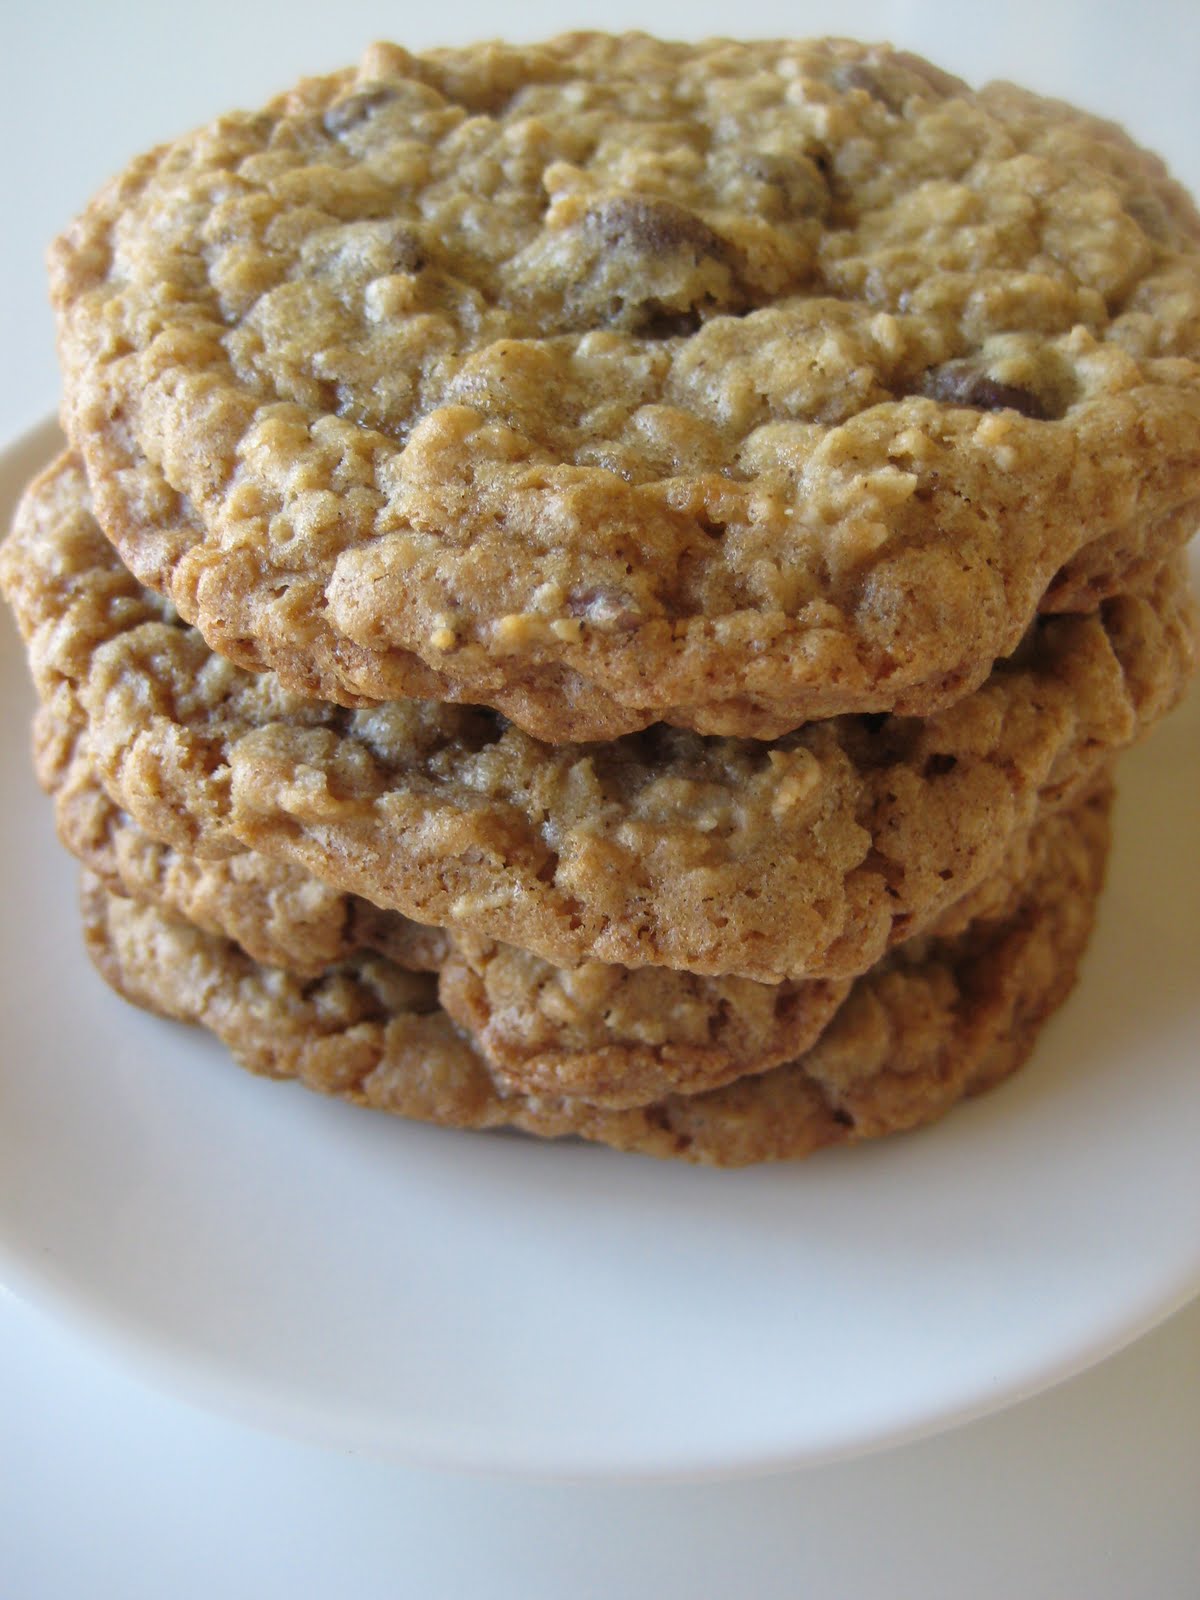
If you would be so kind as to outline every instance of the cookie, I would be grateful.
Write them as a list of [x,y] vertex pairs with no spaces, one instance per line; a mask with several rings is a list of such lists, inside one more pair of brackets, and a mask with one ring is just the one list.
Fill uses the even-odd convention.
[[85,879],[84,916],[88,952],[108,984],[137,1005],[212,1029],[244,1067],[269,1076],[298,1079],[313,1089],[410,1118],[464,1128],[512,1127],[547,1137],[577,1135],[627,1150],[724,1166],[805,1156],[823,1145],[875,1137],[937,1119],[962,1097],[997,1083],[1025,1060],[1043,1021],[1068,993],[1089,933],[1107,846],[1107,801],[1100,797],[1050,820],[1058,838],[1018,909],[1005,920],[976,922],[955,939],[914,941],[860,979],[814,1048],[794,1062],[705,1094],[670,1096],[652,1106],[617,1112],[567,1098],[501,1094],[480,1058],[437,1006],[432,980],[377,958],[358,957],[313,982],[255,964],[236,946],[136,902],[107,894],[95,879]]
[[35,740],[39,777],[54,799],[57,829],[64,844],[108,891],[160,908],[170,917],[232,940],[258,963],[287,967],[302,980],[360,952],[385,956],[399,968],[437,973],[437,998],[453,1022],[469,1034],[502,1091],[553,1092],[616,1107],[644,1104],[672,1091],[693,1093],[781,1063],[812,1044],[846,995],[850,980],[790,981],[774,987],[739,978],[705,978],[661,968],[628,969],[592,962],[564,970],[517,949],[466,933],[427,928],[328,887],[302,870],[249,851],[225,859],[201,860],[152,839],[107,798],[76,738],[43,710],[37,720]]
[[[592,962],[564,970],[524,951],[467,933],[426,928],[333,889],[302,871],[252,852],[207,862],[154,841],[110,802],[76,741],[42,712],[37,727],[38,770],[54,800],[57,829],[64,844],[109,891],[158,907],[169,916],[230,939],[261,964],[287,967],[301,979],[362,951],[385,955],[400,968],[438,973],[437,1000],[478,1050],[502,1091],[562,1095],[614,1108],[642,1105],[671,1092],[695,1093],[777,1065],[810,1048],[845,996],[850,981],[804,980],[765,985],[738,978],[704,978],[660,968],[632,969]],[[940,917],[934,930],[941,937],[961,932],[972,919],[1008,916],[1059,834],[1043,822],[1013,842],[1000,871]]]
[[[818,1039],[848,992],[851,980],[789,980],[770,986],[743,979],[703,978],[659,968],[628,969],[592,961],[575,968],[559,968],[514,947],[460,933],[451,936],[451,952],[439,975],[438,999],[455,1023],[468,1033],[502,1091],[565,1096],[612,1108],[639,1107],[667,1094],[691,1094],[766,1071],[804,1052]],[[926,937],[951,938],[979,919],[1004,920],[1020,909],[1030,879],[1046,871],[1049,853],[1060,846],[1062,832],[1051,815],[1016,838],[997,872],[939,917]]]
[[152,838],[112,802],[96,776],[75,730],[63,725],[43,708],[34,719],[34,747],[36,775],[54,802],[56,828],[61,842],[110,891],[160,906],[172,916],[236,941],[253,959],[309,976],[362,950],[371,950],[412,971],[438,971],[446,960],[448,935],[343,893],[295,867],[248,850],[216,861],[194,857]]
[[516,49],[493,44],[421,55],[378,45],[355,71],[305,82],[258,113],[229,116],[132,164],[60,239],[51,259],[70,433],[89,463],[105,528],[142,581],[157,584],[223,654],[346,704],[411,696],[492,705],[546,741],[610,739],[662,721],[720,736],[775,738],[817,716],[887,711],[926,716],[973,689],[1015,648],[1043,599],[1110,591],[1121,568],[1190,534],[1200,516],[1200,218],[1163,166],[1112,125],[1003,84],[977,91],[911,55],[841,41],[678,44],[587,34]]
[[[372,651],[344,637],[336,643],[339,680],[313,668],[313,636],[327,631],[325,602],[304,586],[288,587],[288,605],[275,608],[270,636],[259,643],[249,635],[243,611],[245,590],[227,592],[220,606],[202,619],[205,638],[218,652],[253,671],[272,667],[290,690],[354,706],[398,694],[455,702],[471,697],[469,691],[409,653],[389,651],[386,671],[380,673]],[[170,489],[162,473],[122,442],[128,430],[118,425],[88,443],[94,510],[133,573],[150,588],[170,593],[169,564],[172,554],[195,544],[198,528],[185,500]],[[1043,612],[1087,611],[1130,585],[1141,583],[1195,532],[1198,512],[1190,502],[1160,517],[1090,538],[1078,555],[1058,571],[1038,605]],[[629,719],[575,679],[561,679],[560,692],[547,714],[542,699],[497,677],[483,699],[544,740],[562,741],[577,727],[580,739],[595,738],[603,717],[618,737]],[[972,685],[946,682],[937,704]],[[756,725],[766,735],[775,725],[761,720]],[[830,709],[841,708],[836,694],[828,699]],[[663,720],[677,722],[683,719],[673,712]],[[740,711],[745,729],[753,727]],[[347,690],[351,678],[360,688]],[[185,601],[190,616],[197,608]]]
[[547,747],[484,711],[405,701],[355,712],[289,695],[271,675],[245,673],[221,659],[124,571],[88,513],[82,472],[65,459],[33,486],[0,561],[0,576],[27,641],[39,693],[61,723],[78,730],[107,791],[151,836],[194,854],[215,857],[253,848],[424,924],[468,929],[568,966],[585,959],[760,980],[851,977],[923,927],[998,867],[1007,846],[1042,807],[1084,792],[1117,752],[1174,703],[1191,669],[1194,648],[1187,590],[1177,567],[1162,569],[1146,595],[1118,595],[1092,615],[1038,621],[1018,653],[975,694],[930,720],[846,717],[811,725],[769,746],[660,728],[603,745]]

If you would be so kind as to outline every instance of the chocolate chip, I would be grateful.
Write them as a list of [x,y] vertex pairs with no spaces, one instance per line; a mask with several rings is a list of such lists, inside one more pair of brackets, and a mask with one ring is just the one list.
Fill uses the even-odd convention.
[[900,109],[893,97],[887,90],[877,72],[863,62],[849,62],[836,65],[831,74],[831,81],[836,88],[844,93],[859,89],[894,111]]
[[545,884],[552,884],[556,877],[560,862],[560,858],[556,852],[550,851],[545,859],[536,871],[535,876],[537,880]]
[[738,274],[736,250],[698,215],[673,201],[641,195],[619,194],[595,201],[583,217],[571,242],[576,253],[574,268],[565,287],[564,306],[569,326],[618,328],[637,336],[657,339],[687,337],[712,315],[737,314],[747,305],[748,293]]
[[643,196],[623,195],[607,200],[587,214],[584,227],[607,248],[627,248],[649,257],[689,254],[697,261],[704,257],[723,259],[727,254],[726,242],[696,214],[670,201]]
[[782,199],[784,211],[791,216],[824,216],[830,208],[831,194],[824,174],[816,161],[805,154],[792,156],[765,152],[753,152],[743,158],[741,165],[746,175],[776,191]]
[[698,331],[703,322],[700,312],[694,308],[681,312],[673,311],[651,302],[641,308],[641,314],[634,324],[635,331],[645,339],[663,339],[681,337],[689,337]]
[[900,52],[876,67],[860,61],[838,64],[830,75],[835,87],[845,92],[857,89],[865,92],[894,113],[899,114],[910,97],[915,94],[927,94],[931,89],[939,98],[947,98],[967,92],[968,87],[963,81],[908,52]]
[[1049,413],[1038,395],[1023,387],[1000,381],[990,376],[978,361],[968,358],[947,362],[926,372],[922,388],[924,395],[943,404],[991,412],[1011,408],[1026,417],[1037,420],[1048,420]]
[[487,707],[468,707],[459,735],[460,741],[469,748],[477,752],[499,742],[510,727],[509,720],[499,712]]
[[322,120],[325,131],[334,136],[340,136],[357,127],[367,120],[375,110],[395,97],[394,89],[386,85],[358,90],[332,103],[325,112]]
[[593,585],[581,590],[572,590],[567,597],[567,609],[570,615],[609,632],[632,632],[638,627],[642,619],[634,601],[626,591],[608,585]]
[[387,241],[390,272],[398,274],[411,274],[419,271],[426,265],[426,254],[421,237],[413,228],[397,223]]
[[894,53],[892,60],[893,64],[904,68],[932,89],[942,98],[952,98],[969,92],[969,86],[965,81],[943,70],[921,57],[906,51]]
[[954,770],[957,765],[957,757],[952,754],[941,752],[934,752],[927,757],[922,770],[923,778],[933,778],[947,775]]
[[1124,202],[1124,210],[1142,229],[1148,236],[1158,242],[1168,242],[1172,229],[1170,215],[1167,208],[1159,196],[1150,191],[1131,193]]

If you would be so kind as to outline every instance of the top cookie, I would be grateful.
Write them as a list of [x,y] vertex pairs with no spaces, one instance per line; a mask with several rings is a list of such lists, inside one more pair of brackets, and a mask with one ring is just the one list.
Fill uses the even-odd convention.
[[1200,520],[1200,218],[1160,164],[1108,124],[1001,84],[977,92],[914,57],[844,42],[685,45],[578,34],[522,50],[490,45],[418,56],[379,45],[355,72],[306,82],[259,114],[232,116],[141,160],[101,194],[52,255],[71,432],[98,477],[147,472],[182,498],[184,538],[139,560],[138,489],[101,507],[107,530],[139,577],[156,576],[184,616],[243,665],[275,667],[294,688],[347,702],[412,695],[492,704],[544,739],[608,738],[658,721],[760,739],[844,710],[927,714],[975,686],[1013,648],[1057,574],[1096,544],[1119,560]]

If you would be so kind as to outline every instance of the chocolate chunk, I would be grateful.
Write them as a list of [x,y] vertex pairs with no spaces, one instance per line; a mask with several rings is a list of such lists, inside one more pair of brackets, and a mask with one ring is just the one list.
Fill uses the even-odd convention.
[[648,196],[620,194],[596,201],[583,218],[578,239],[585,268],[576,272],[565,296],[567,312],[576,326],[615,326],[642,337],[655,339],[687,337],[710,315],[739,312],[747,299],[738,275],[734,248],[692,211],[673,202]]
[[585,219],[585,228],[605,246],[611,248],[626,248],[650,257],[689,254],[697,261],[704,257],[723,259],[727,253],[726,242],[696,214],[670,201],[635,195],[620,195],[607,200],[590,212]]
[[832,78],[834,85],[844,92],[860,89],[898,115],[910,97],[915,94],[927,97],[931,90],[938,98],[949,98],[968,91],[968,86],[960,79],[944,72],[910,53],[900,52],[876,67],[860,61],[840,64],[833,69]]
[[991,412],[1010,408],[1031,419],[1047,420],[1050,414],[1039,396],[1028,389],[992,378],[978,361],[968,358],[947,362],[926,372],[922,389],[922,394],[943,404]]
[[830,208],[832,198],[826,178],[817,163],[806,154],[782,155],[766,152],[751,152],[742,161],[742,170],[753,180],[768,186],[780,195],[785,213],[791,216],[824,216]]

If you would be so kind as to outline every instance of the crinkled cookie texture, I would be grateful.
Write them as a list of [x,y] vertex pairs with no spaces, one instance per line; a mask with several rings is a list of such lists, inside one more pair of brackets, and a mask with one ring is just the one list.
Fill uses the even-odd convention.
[[[563,1095],[617,1108],[646,1104],[669,1093],[695,1093],[790,1060],[813,1044],[849,990],[850,981],[788,981],[772,986],[735,978],[702,978],[661,968],[632,969],[593,962],[564,970],[526,952],[468,933],[429,929],[332,889],[301,870],[248,851],[226,859],[202,860],[151,839],[109,799],[72,735],[43,711],[37,719],[35,744],[39,777],[53,797],[59,835],[65,845],[109,891],[158,907],[170,917],[233,940],[257,962],[289,968],[300,979],[365,950],[410,970],[438,972],[438,1002],[480,1053],[502,1091]],[[1045,820],[1015,840],[1000,870],[942,916],[933,931],[941,937],[959,933],[975,918],[1003,919],[1013,914],[1062,831]]]
[[[382,956],[406,970],[437,972],[437,999],[454,1023],[467,1032],[502,1090],[563,1094],[618,1108],[647,1103],[670,1092],[695,1093],[787,1061],[813,1044],[847,993],[849,980],[796,981],[770,986],[739,978],[705,978],[661,968],[632,969],[593,962],[563,970],[525,952],[467,933],[428,928],[331,888],[302,870],[249,851],[216,860],[200,859],[152,839],[111,801],[96,777],[77,735],[42,709],[34,725],[38,777],[53,797],[59,838],[105,888],[237,943],[255,962],[289,968],[301,980],[362,952]],[[1021,870],[1029,852],[1023,848],[1010,873]],[[987,880],[992,901],[1006,889]]]
[[[773,986],[739,978],[704,978],[660,968],[628,968],[590,961],[573,968],[558,968],[527,952],[470,934],[450,934],[451,951],[439,975],[438,999],[453,1021],[469,1035],[503,1092],[570,1097],[617,1109],[644,1105],[667,1094],[693,1094],[765,1071],[802,1054],[814,1044],[846,996],[851,980],[787,980]],[[1029,881],[1048,870],[1048,853],[1060,845],[1062,832],[1053,816],[1017,838],[1000,869],[938,919],[931,932],[939,936],[960,933],[975,918],[1012,918],[1027,895]]]
[[109,798],[88,757],[80,726],[63,723],[44,706],[34,718],[34,765],[40,783],[53,800],[56,828],[61,842],[109,891],[159,906],[171,916],[237,942],[257,962],[286,967],[300,976],[314,976],[328,966],[365,950],[383,955],[397,965],[415,971],[438,971],[447,960],[450,936],[336,889],[298,868],[249,850],[216,859],[198,858],[151,837]]
[[1059,834],[1018,908],[1002,920],[974,922],[954,939],[913,941],[861,979],[815,1046],[794,1062],[701,1095],[671,1095],[650,1106],[614,1111],[562,1096],[503,1094],[473,1049],[438,1007],[431,979],[363,955],[308,980],[254,963],[239,947],[139,903],[107,894],[95,879],[85,878],[84,915],[87,949],[105,980],[137,1005],[212,1029],[245,1068],[277,1078],[297,1078],[311,1088],[406,1117],[457,1127],[513,1127],[546,1137],[577,1135],[626,1150],[729,1167],[804,1156],[824,1145],[878,1136],[935,1120],[960,1099],[998,1082],[1026,1059],[1043,1020],[1067,995],[1088,937],[1107,847],[1107,798],[1095,797],[1073,814],[1060,813],[1047,825]]
[[926,715],[975,687],[1015,647],[1044,597],[1112,587],[1105,569],[1187,535],[1200,517],[1200,218],[1159,162],[1112,125],[1002,84],[978,92],[910,55],[841,41],[667,44],[641,36],[574,35],[537,47],[482,46],[420,55],[378,45],[356,71],[305,82],[258,113],[230,116],[137,162],[98,197],[52,255],[69,428],[103,494],[98,513],[135,573],[159,586],[226,656],[281,672],[292,687],[349,703],[409,696],[490,704],[549,741],[610,738],[662,721],[712,734],[773,738],[813,717],[874,710]]
[[568,966],[589,958],[630,967],[661,966],[762,981],[856,975],[998,869],[1007,846],[1039,810],[1084,792],[1119,751],[1175,702],[1192,666],[1194,643],[1187,590],[1178,567],[1161,570],[1148,594],[1116,596],[1092,615],[1038,621],[1016,656],[973,695],[929,720],[849,716],[808,726],[770,746],[660,728],[599,746],[544,746],[486,711],[404,701],[353,712],[293,696],[270,675],[246,673],[219,657],[125,571],[90,516],[80,467],[64,457],[30,489],[0,561],[0,579],[18,617],[42,701],[80,737],[109,795],[154,838],[209,858],[254,848],[421,923],[470,930]]

